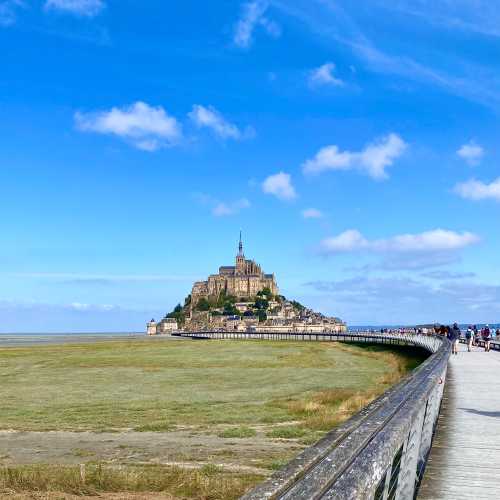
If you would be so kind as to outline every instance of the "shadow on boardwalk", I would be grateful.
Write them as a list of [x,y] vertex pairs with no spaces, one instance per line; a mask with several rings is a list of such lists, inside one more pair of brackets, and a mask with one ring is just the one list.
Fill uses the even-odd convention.
[[500,499],[500,476],[497,471],[500,458],[500,382],[498,375],[500,368],[500,353],[495,352],[485,353],[483,349],[475,348],[473,352],[467,353],[465,346],[461,345],[459,354],[450,358],[447,382],[434,443],[418,497],[420,499],[447,500],[474,499]]

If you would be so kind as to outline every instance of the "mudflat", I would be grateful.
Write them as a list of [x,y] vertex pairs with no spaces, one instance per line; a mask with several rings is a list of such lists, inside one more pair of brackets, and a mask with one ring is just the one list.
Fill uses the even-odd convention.
[[[78,344],[60,344],[0,348],[1,401],[0,414],[0,464],[10,468],[35,466],[39,476],[54,465],[68,468],[78,475],[78,465],[135,468],[152,467],[180,469],[208,475],[213,482],[218,476],[228,484],[228,476],[237,475],[237,487],[224,490],[223,498],[237,496],[244,489],[266,477],[326,432],[364,406],[422,360],[418,355],[392,351],[379,347],[361,347],[330,343],[235,341],[196,341],[162,342],[130,339]],[[49,486],[70,494],[86,492],[65,487],[63,482]],[[202,498],[201,492],[183,493],[186,498]],[[123,490],[132,494],[134,488],[124,485]],[[106,487],[96,487],[97,491],[106,493]],[[168,489],[162,493],[174,494],[176,490]]]

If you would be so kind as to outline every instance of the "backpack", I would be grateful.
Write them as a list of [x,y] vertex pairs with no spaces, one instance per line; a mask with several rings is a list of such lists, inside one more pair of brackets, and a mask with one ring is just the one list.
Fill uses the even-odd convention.
[[466,334],[466,338],[469,339],[471,339],[472,334],[471,330],[467,330]]

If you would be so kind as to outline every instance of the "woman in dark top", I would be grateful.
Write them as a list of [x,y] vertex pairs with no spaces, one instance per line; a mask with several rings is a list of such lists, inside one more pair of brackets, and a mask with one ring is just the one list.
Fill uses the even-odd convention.
[[448,327],[449,330],[447,335],[452,344],[452,354],[458,354],[458,347],[459,341],[461,334],[461,332],[457,324],[458,323],[454,323],[453,327],[451,328]]
[[487,324],[483,331],[483,339],[485,342],[485,352],[489,352],[490,350],[490,346],[491,334],[489,326]]

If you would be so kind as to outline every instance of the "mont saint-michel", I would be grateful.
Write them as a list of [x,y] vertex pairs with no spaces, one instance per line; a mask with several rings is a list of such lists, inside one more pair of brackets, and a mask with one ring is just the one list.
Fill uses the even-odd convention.
[[220,266],[218,274],[212,274],[204,281],[198,281],[193,284],[191,293],[185,298],[184,305],[179,304],[158,323],[153,318],[147,325],[148,335],[167,334],[181,330],[186,331],[220,330],[231,331],[319,332],[342,332],[346,330],[345,322],[336,317],[328,317],[304,306],[295,300],[290,300],[280,294],[275,275],[265,273],[256,261],[245,257],[241,232],[234,266]]

